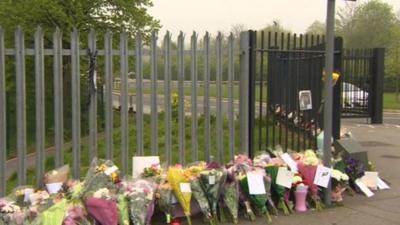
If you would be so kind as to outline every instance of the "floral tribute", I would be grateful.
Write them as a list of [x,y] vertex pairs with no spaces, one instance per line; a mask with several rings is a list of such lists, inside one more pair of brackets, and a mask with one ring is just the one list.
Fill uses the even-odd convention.
[[[156,215],[165,215],[165,224],[181,224],[179,217],[184,217],[190,225],[193,216],[200,213],[209,225],[217,225],[221,222],[226,222],[225,213],[229,214],[230,222],[238,225],[241,215],[252,221],[258,216],[262,216],[270,223],[273,215],[283,214],[288,216],[293,210],[304,212],[311,208],[322,211],[321,192],[325,188],[315,180],[320,176],[317,172],[323,165],[313,150],[283,155],[281,151],[259,154],[253,160],[244,155],[236,155],[233,160],[224,165],[214,162],[196,162],[186,166],[178,165],[162,168],[158,165],[150,165],[140,172],[141,177],[133,179],[128,176],[121,178],[119,168],[110,160],[93,159],[85,178],[81,181],[69,179],[69,165],[47,172],[43,179],[45,189],[37,189],[30,186],[17,187],[7,196],[0,199],[0,225],[21,225],[25,224],[44,225],[150,225]],[[332,203],[343,205],[346,189],[358,192],[366,188],[358,188],[366,170],[372,170],[355,159],[347,157],[342,159],[333,160],[329,181],[332,188]],[[284,185],[282,179],[289,179],[279,174],[282,168],[294,175]]]

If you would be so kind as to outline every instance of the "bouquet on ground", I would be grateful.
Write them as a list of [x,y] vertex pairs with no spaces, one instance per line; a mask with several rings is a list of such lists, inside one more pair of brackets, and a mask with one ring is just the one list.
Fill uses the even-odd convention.
[[232,171],[229,169],[227,169],[227,178],[223,188],[224,190],[222,194],[222,199],[225,204],[226,208],[228,209],[234,223],[235,224],[239,223],[238,222],[239,199],[239,186],[237,180],[236,180],[234,175],[232,175]]
[[353,190],[359,191],[359,189],[357,185],[355,183],[356,180],[363,177],[365,173],[365,165],[362,164],[359,160],[349,157],[348,157],[343,160],[345,166],[344,171],[348,176],[349,178],[349,183]]
[[[247,172],[252,170],[253,163],[251,159],[250,159],[245,155],[236,155],[233,161],[229,163],[227,168],[228,174],[228,180],[234,180],[239,184],[241,178],[247,174]],[[254,221],[256,218],[250,203],[249,197],[246,193],[246,192],[242,187],[242,185],[238,185],[239,191],[239,202],[243,204],[245,208],[245,217],[252,221]]]
[[313,202],[314,202],[316,210],[319,211],[323,209],[323,205],[319,196],[319,190],[318,185],[314,184],[314,180],[316,173],[317,168],[320,163],[320,161],[313,150],[306,150],[304,154],[303,161],[298,163],[298,170],[301,175],[303,179],[303,183],[307,186],[308,186],[309,193]]
[[118,167],[114,165],[112,161],[108,160],[94,159],[91,164],[91,165],[83,182],[82,188],[79,196],[84,198],[88,195],[92,195],[94,192],[104,188],[108,189],[111,191],[115,192],[117,188],[117,184],[121,182],[119,175],[119,171]]
[[283,161],[281,158],[277,157],[276,158],[272,158],[269,163],[265,168],[266,173],[271,177],[271,189],[272,195],[276,198],[275,200],[277,203],[277,208],[281,210],[284,214],[284,215],[288,215],[292,212],[289,200],[289,197],[290,193],[284,186],[280,185],[277,183],[277,179],[279,168],[280,167],[285,167],[287,166]]
[[101,188],[96,191],[90,196],[86,196],[83,202],[89,216],[91,218],[98,224],[103,225],[118,225],[118,212],[116,200],[115,193],[106,188]]
[[331,173],[332,194],[332,202],[334,202],[338,204],[341,204],[343,201],[343,193],[346,189],[348,185],[349,178],[347,174],[343,173],[339,170],[333,169]]
[[186,217],[188,224],[191,225],[191,200],[192,196],[191,187],[190,181],[187,176],[185,176],[182,166],[178,165],[171,167],[168,169],[167,178],[168,182],[171,186],[177,199],[181,206]]
[[155,193],[157,205],[165,215],[166,217],[166,221],[168,224],[171,223],[172,211],[174,207],[173,205],[174,203],[174,196],[172,188],[168,181],[164,180],[157,186],[156,195]]
[[72,203],[67,206],[67,210],[62,225],[90,225],[90,223],[87,219],[87,215],[86,211],[84,207],[81,203]]
[[69,165],[65,165],[57,169],[47,172],[44,176],[44,182],[49,193],[53,194],[57,193],[62,190],[62,186],[67,182],[69,177],[70,169]]
[[163,171],[159,164],[153,164],[149,167],[144,168],[143,173],[141,175],[142,178],[150,178],[154,180],[155,182],[160,183],[163,178],[162,175],[163,175]]
[[[241,187],[244,191],[248,197],[251,203],[257,210],[260,213],[266,218],[267,222],[272,222],[272,219],[269,213],[267,206],[269,196],[270,195],[266,194],[270,192],[271,182],[270,178],[267,176],[264,170],[259,168],[255,168],[255,170],[247,173],[245,176],[244,174],[240,177],[239,178],[239,182]],[[262,193],[252,193],[251,188],[252,188],[249,180],[249,176],[256,176],[261,178],[264,184],[264,192]]]
[[122,186],[121,191],[125,197],[128,203],[128,207],[129,215],[131,222],[137,225],[150,225],[150,220],[153,214],[155,205],[155,200],[154,196],[156,188],[157,188],[156,184],[149,180],[139,179],[140,180],[126,181],[121,183]]
[[3,198],[4,199],[0,199],[0,225],[5,225],[10,224],[23,225],[25,220],[26,216],[26,215],[22,208],[19,206],[14,202],[10,200]]
[[206,170],[202,171],[200,174],[200,182],[202,186],[207,198],[211,208],[212,213],[214,218],[217,218],[218,212],[218,204],[221,194],[223,186],[226,180],[226,173],[225,169],[221,168],[217,163],[212,163],[208,165]]

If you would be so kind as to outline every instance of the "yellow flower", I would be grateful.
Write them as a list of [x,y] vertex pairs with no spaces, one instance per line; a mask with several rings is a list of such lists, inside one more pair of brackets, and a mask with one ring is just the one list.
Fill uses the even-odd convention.
[[107,165],[105,164],[101,164],[101,165],[96,167],[96,171],[99,172],[103,172],[107,169]]
[[115,172],[111,174],[111,178],[113,182],[116,182],[117,181],[119,177],[117,173],[115,173]]

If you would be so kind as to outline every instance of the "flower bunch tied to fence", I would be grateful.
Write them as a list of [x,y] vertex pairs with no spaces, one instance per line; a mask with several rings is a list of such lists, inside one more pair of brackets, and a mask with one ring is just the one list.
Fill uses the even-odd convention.
[[312,149],[301,152],[286,153],[279,151],[272,151],[268,153],[262,153],[251,159],[244,155],[237,155],[228,164],[221,164],[213,161],[207,162],[200,161],[184,166],[179,164],[167,167],[162,167],[153,161],[158,158],[153,156],[145,163],[145,157],[135,157],[143,160],[139,165],[134,165],[133,176],[120,177],[119,168],[110,160],[94,159],[83,181],[69,179],[69,167],[65,166],[45,174],[46,189],[23,186],[17,188],[7,197],[0,199],[0,224],[68,225],[87,224],[116,225],[150,225],[157,215],[164,214],[166,224],[181,224],[181,218],[186,218],[188,224],[192,224],[192,218],[198,215],[204,215],[204,222],[213,225],[229,222],[238,224],[241,213],[249,220],[253,221],[259,216],[265,217],[267,223],[272,222],[272,215],[289,215],[294,211],[305,212],[312,208],[318,211],[325,209],[322,203],[323,190],[331,183],[333,189],[332,202],[342,205],[346,190],[363,193],[370,197],[375,190],[388,188],[385,182],[378,176],[376,171],[365,171],[369,168],[356,159],[347,157],[334,159],[332,168],[325,167]]

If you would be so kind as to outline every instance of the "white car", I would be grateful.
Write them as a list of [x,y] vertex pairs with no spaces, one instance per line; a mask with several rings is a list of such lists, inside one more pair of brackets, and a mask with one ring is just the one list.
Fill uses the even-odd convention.
[[369,92],[365,91],[351,83],[343,82],[342,85],[342,101],[343,107],[347,106],[352,108],[357,106],[366,107],[368,106],[368,100]]

